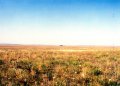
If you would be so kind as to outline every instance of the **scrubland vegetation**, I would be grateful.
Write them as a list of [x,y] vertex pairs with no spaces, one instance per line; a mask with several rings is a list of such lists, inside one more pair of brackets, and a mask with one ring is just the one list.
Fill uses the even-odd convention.
[[72,47],[56,46],[44,47],[46,46],[39,47],[21,46],[19,46],[14,47],[0,47],[0,86],[120,86],[120,48],[118,47],[112,48],[114,47]]

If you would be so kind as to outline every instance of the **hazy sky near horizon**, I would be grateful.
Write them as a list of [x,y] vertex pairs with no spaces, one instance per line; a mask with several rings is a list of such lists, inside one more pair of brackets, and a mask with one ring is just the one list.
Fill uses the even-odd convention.
[[58,44],[71,45],[120,45],[120,0],[0,0],[0,43],[5,43],[26,44],[50,44],[54,45]]

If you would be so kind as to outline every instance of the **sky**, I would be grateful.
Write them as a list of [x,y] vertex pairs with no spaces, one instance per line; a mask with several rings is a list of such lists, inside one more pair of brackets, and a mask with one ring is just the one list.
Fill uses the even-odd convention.
[[56,45],[62,45],[60,44],[67,45],[116,45],[120,45],[120,0],[0,0],[0,43],[4,43],[23,44],[35,44]]

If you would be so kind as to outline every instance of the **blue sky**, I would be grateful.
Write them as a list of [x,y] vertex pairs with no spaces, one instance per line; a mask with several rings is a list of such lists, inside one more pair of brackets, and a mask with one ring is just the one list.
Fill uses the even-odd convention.
[[0,0],[0,43],[31,44],[45,44],[56,45],[60,44],[69,45],[120,45],[120,1],[118,0]]

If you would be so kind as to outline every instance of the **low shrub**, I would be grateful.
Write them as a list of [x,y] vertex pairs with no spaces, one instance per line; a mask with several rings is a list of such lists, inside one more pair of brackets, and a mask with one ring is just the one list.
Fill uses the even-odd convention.
[[100,69],[96,68],[94,69],[93,69],[91,73],[96,76],[102,75],[103,73]]

